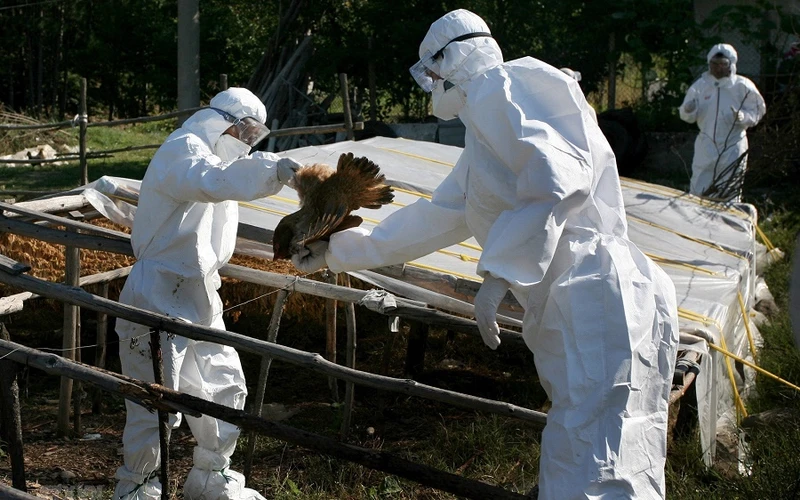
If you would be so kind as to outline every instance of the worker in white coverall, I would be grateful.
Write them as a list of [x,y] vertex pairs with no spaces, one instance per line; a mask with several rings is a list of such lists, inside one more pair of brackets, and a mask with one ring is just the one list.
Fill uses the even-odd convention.
[[679,111],[681,119],[689,123],[697,123],[700,130],[695,142],[690,187],[690,193],[726,201],[741,202],[741,193],[746,167],[748,145],[746,129],[756,125],[766,113],[765,102],[754,83],[747,78],[736,74],[737,52],[730,44],[717,44],[707,54],[708,69],[688,90]]
[[[120,295],[120,302],[200,325],[223,329],[222,304],[217,292],[221,284],[218,270],[231,258],[236,241],[239,200],[251,200],[277,193],[284,184],[291,185],[300,164],[289,158],[282,159],[271,153],[247,153],[270,132],[264,125],[267,117],[263,102],[246,88],[230,88],[214,96],[208,109],[199,110],[170,135],[154,155],[143,179],[132,234],[132,246],[137,259]],[[246,388],[239,356],[232,347],[161,333],[165,386],[239,410],[245,406]],[[262,499],[260,494],[245,487],[243,474],[228,469],[239,433],[238,426],[206,416],[198,418],[185,416],[197,443],[193,457],[193,466],[184,484],[184,499]],[[157,415],[127,400],[127,420],[123,435],[124,465],[118,469],[114,499],[159,499],[163,485],[159,482],[160,456]],[[120,341],[120,358],[124,375],[147,381],[155,380],[149,345],[149,327],[119,319],[116,328]],[[169,414],[170,428],[179,426],[181,415]]]
[[539,499],[561,500],[580,498],[663,498],[669,394],[678,340],[676,297],[670,278],[628,240],[625,212],[612,150],[598,127],[577,82],[554,67],[529,57],[506,62],[485,21],[467,10],[456,10],[433,22],[419,49],[421,60],[411,70],[423,89],[432,92],[434,114],[443,119],[461,118],[466,127],[465,147],[451,174],[437,187],[430,201],[422,199],[393,213],[370,232],[358,227],[333,234],[329,243],[314,242],[292,258],[297,269],[309,272],[327,265],[334,273],[406,262],[474,236],[483,248],[477,271],[484,280],[475,298],[475,315],[484,342],[494,350],[500,343],[496,312],[509,288],[524,306],[523,337],[534,358],[540,380],[552,402],[541,444]]

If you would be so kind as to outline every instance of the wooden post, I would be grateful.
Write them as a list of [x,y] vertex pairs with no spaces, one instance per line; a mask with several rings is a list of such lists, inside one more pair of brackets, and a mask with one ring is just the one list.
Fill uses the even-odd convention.
[[79,150],[81,177],[81,185],[85,185],[88,184],[88,167],[86,153],[86,135],[88,118],[87,95],[87,82],[86,78],[81,78],[81,90],[79,116]]
[[[13,487],[24,492],[27,491],[25,473],[24,457],[19,399],[19,392],[17,380],[17,364],[9,360],[1,360],[0,365],[0,387],[2,394],[2,420],[3,438],[8,445],[8,452],[10,457],[12,473],[12,483]],[[0,323],[0,339],[10,342],[10,336],[3,323]]]
[[273,119],[271,123],[271,132],[268,137],[267,152],[273,152],[275,151],[277,136],[273,135],[272,132],[276,131],[279,125],[278,119]]
[[340,73],[339,77],[341,88],[343,103],[343,109],[344,121],[348,140],[354,140],[353,123],[350,105],[348,86],[347,75],[346,73]]
[[[160,454],[160,480],[162,485],[161,500],[169,500],[169,450],[170,430],[168,420],[168,412],[160,409],[158,411],[159,432]],[[164,377],[161,342],[161,331],[157,329],[153,329],[150,333],[150,340],[151,356],[154,373],[154,382],[160,386],[164,386]]]
[[221,75],[220,73],[220,80],[219,82],[220,86],[220,90],[223,91],[228,89],[228,78],[227,74],[222,73]]
[[[272,356],[264,356],[261,361],[259,381],[250,412],[252,414],[260,417],[262,413],[262,408],[269,372],[273,358]],[[281,318],[285,303],[289,295],[289,291],[285,289],[281,289],[278,293],[274,306],[268,329],[267,342],[276,342],[278,332]],[[255,431],[248,432],[248,448],[246,454],[243,473],[247,484],[250,477],[254,452],[258,435]]]
[[[80,308],[73,305],[65,304],[62,332],[63,336],[62,345],[63,357],[72,360],[76,360],[76,351]],[[65,438],[69,433],[69,422],[73,383],[72,379],[68,377],[62,377],[61,382],[57,428],[57,435]],[[80,270],[80,248],[67,245],[65,249],[65,284],[76,288],[79,284]],[[69,233],[78,233],[74,228],[66,228]],[[79,419],[79,415],[75,417]]]
[[368,74],[369,96],[369,104],[370,110],[369,115],[369,119],[374,122],[378,120],[376,77],[375,68],[372,55],[373,41],[373,37],[370,36],[368,40],[368,52],[370,56],[368,60]]
[[[103,312],[97,312],[96,342],[95,366],[99,368],[105,368],[105,364],[107,344],[108,315]],[[95,388],[92,407],[92,414],[102,414],[103,410],[102,407],[103,393],[99,388]],[[108,298],[109,285],[107,281],[100,284],[99,296],[103,298]]]
[[616,69],[617,55],[615,51],[615,36],[613,30],[609,35],[609,54],[611,58],[609,62],[608,98],[607,105],[608,109],[611,110],[615,109],[616,101]]
[[405,370],[406,375],[413,379],[420,375],[424,369],[424,360],[425,352],[429,330],[429,325],[416,321],[410,321],[410,327],[407,348]]
[[[346,366],[355,369],[355,359],[357,342],[357,338],[355,308],[352,302],[345,303],[345,315],[347,330]],[[349,433],[350,426],[354,401],[354,384],[346,381],[346,385],[343,416],[340,431],[340,439],[345,439]],[[344,272],[343,277],[343,286],[350,287],[350,276]]]
[[[337,299],[326,299],[325,305],[326,313],[326,345],[325,358],[332,363],[336,363],[337,351],[336,353],[337,334],[336,330],[337,326],[336,315]],[[329,377],[328,381],[332,399],[335,402],[339,402],[338,387],[338,380],[334,377]],[[337,285],[338,275],[326,270],[323,275],[326,282],[333,285]]]
[[[81,397],[83,393],[82,385],[81,381],[73,381],[73,395],[72,399],[73,413],[73,427],[75,435],[79,437],[83,435],[82,422],[82,413],[81,411],[82,401]],[[75,336],[75,355],[74,360],[78,362],[82,362],[81,355],[81,327],[80,308],[78,308],[76,313]],[[78,210],[69,212],[70,218],[77,221],[82,222],[85,216]],[[80,266],[78,262],[77,270],[78,268],[77,277],[75,281],[75,286],[79,286],[80,270]]]

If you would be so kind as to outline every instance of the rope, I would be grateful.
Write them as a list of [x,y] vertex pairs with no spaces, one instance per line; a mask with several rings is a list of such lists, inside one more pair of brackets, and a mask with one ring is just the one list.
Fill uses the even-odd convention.
[[763,231],[758,225],[755,225],[755,228],[758,235],[764,243],[768,250],[768,251],[772,251],[775,247]]
[[702,315],[696,312],[684,308],[678,307],[678,313],[679,317],[692,321],[698,322],[703,324],[706,326],[714,326],[721,334],[722,330],[721,325],[714,319],[707,316]]
[[645,252],[645,254],[655,262],[663,266],[671,266],[681,268],[683,268],[713,276],[721,276],[721,273],[705,269],[705,268],[680,261],[663,257],[650,253]]
[[731,251],[723,248],[717,244],[708,242],[704,240],[684,234],[662,225],[628,214],[627,213],[628,218],[636,221],[677,235],[683,238],[700,244],[716,250],[742,260],[747,260],[746,257]]
[[740,357],[739,357],[723,348],[719,347],[712,343],[708,343],[709,346],[728,357],[733,359],[749,367],[766,376],[784,384],[800,393],[800,387],[786,380],[781,378],[774,374]]
[[744,324],[748,339],[750,350],[754,360],[756,359],[756,348],[753,336],[750,328],[749,321],[749,317],[747,313],[746,307],[741,293],[737,291],[737,296],[741,311]]
[[455,165],[451,163],[440,160],[427,157],[394,149],[382,147],[378,147],[378,149],[395,153],[426,161],[443,165],[453,168]]
[[[725,357],[724,359],[729,378],[734,396],[735,402],[738,409],[737,416],[737,423],[740,422],[741,417],[747,417],[747,413],[737,387],[735,380],[731,363],[729,357]],[[720,334],[720,341],[724,350],[728,352],[724,334]],[[708,345],[714,345],[713,343]]]

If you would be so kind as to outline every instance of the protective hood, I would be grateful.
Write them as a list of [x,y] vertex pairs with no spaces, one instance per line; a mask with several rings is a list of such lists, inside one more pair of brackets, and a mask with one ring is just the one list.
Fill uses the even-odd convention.
[[[264,124],[267,118],[266,108],[259,98],[248,89],[233,87],[219,93],[210,101],[209,106],[220,109],[238,118],[252,117]],[[205,109],[197,112],[184,122],[183,127],[199,137],[213,150],[218,139],[232,124],[215,111],[209,109]]]
[[730,71],[731,69],[731,78],[736,74],[736,63],[738,59],[738,55],[734,47],[728,44],[721,43],[713,46],[707,55],[707,63],[711,63],[710,62],[714,55],[721,53],[730,60],[731,64]]
[[461,84],[504,62],[502,53],[494,38],[487,36],[477,37],[450,43],[455,38],[473,33],[491,32],[484,20],[475,14],[465,9],[459,9],[450,12],[433,23],[430,27],[420,46],[419,51],[420,58],[424,58],[427,53],[434,54],[445,46],[441,62],[439,63],[440,77],[455,84]]

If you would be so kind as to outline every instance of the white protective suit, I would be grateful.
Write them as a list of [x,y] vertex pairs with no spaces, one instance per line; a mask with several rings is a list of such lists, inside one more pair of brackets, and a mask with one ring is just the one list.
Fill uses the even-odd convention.
[[[702,195],[713,185],[718,188],[708,196],[726,201],[740,201],[742,183],[746,167],[746,157],[735,167],[729,168],[748,148],[746,129],[757,124],[766,112],[765,102],[754,83],[747,78],[736,74],[737,53],[730,44],[716,44],[708,53],[706,61],[710,62],[714,55],[721,53],[730,60],[731,75],[717,80],[708,70],[689,88],[679,111],[681,119],[689,123],[697,123],[700,130],[695,142],[690,189],[691,194]],[[732,179],[729,190],[722,188]]]
[[[663,498],[669,392],[675,362],[678,334],[675,290],[668,276],[629,241],[622,195],[612,150],[592,117],[591,109],[576,81],[554,67],[529,57],[507,62],[493,38],[484,36],[448,44],[444,52],[440,76],[463,88],[467,101],[459,115],[466,127],[465,148],[451,174],[436,189],[430,201],[422,199],[392,214],[370,232],[358,227],[332,235],[324,259],[333,273],[403,263],[474,236],[483,248],[478,274],[506,280],[525,309],[523,336],[535,359],[538,375],[553,404],[542,437],[539,499],[565,500],[583,498]],[[458,35],[489,31],[483,19],[468,11],[456,10],[432,24],[420,48],[420,55],[434,53]]]
[[[215,153],[214,146],[221,135],[231,124],[212,109],[197,112],[167,138],[155,154],[143,179],[132,235],[132,245],[137,259],[120,295],[121,302],[197,324],[223,329],[222,304],[217,292],[221,284],[218,271],[231,257],[234,249],[238,223],[238,200],[250,200],[277,193],[282,187],[277,177],[277,154],[258,153],[228,162],[222,161]],[[161,333],[165,386],[227,406],[241,409],[245,406],[246,386],[238,354],[232,347]],[[254,490],[245,488],[243,475],[228,469],[239,433],[237,426],[206,416],[199,418],[185,416],[197,442],[192,469],[184,485],[184,499],[262,499]],[[161,485],[158,477],[160,458],[157,415],[127,400],[127,421],[123,436],[124,465],[118,469],[115,499],[160,499]],[[149,344],[149,328],[119,319],[116,328],[120,341],[120,356],[124,375],[147,381],[154,380]],[[260,100],[248,90],[231,88],[215,96],[210,104],[239,118],[250,116],[264,123],[267,112]],[[171,428],[179,426],[181,415],[169,415]]]

